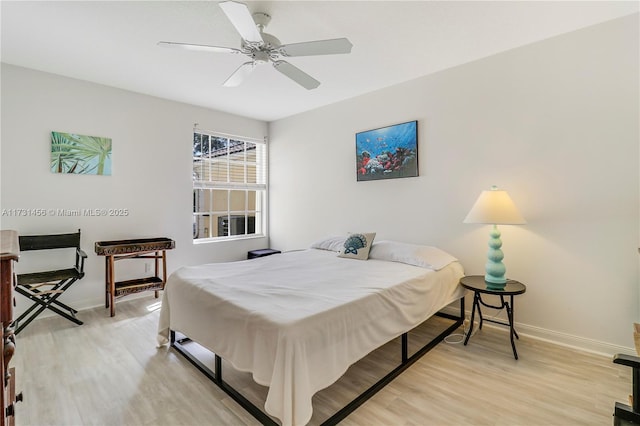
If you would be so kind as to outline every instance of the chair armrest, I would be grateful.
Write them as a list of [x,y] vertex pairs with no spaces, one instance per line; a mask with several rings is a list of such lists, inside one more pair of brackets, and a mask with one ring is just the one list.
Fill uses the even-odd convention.
[[613,359],[614,364],[619,364],[631,367],[635,369],[640,368],[640,357],[630,355],[620,354],[616,354]]
[[84,274],[84,266],[85,260],[87,257],[87,255],[81,248],[77,247],[76,252],[76,268],[79,272],[80,274]]

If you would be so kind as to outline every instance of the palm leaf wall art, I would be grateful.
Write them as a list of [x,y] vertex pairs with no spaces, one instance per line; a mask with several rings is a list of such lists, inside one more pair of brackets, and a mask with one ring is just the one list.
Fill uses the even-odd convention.
[[74,134],[70,133],[56,132],[52,132],[51,137],[51,171],[55,173],[85,174],[106,175],[111,175],[111,160],[112,142],[110,138]]

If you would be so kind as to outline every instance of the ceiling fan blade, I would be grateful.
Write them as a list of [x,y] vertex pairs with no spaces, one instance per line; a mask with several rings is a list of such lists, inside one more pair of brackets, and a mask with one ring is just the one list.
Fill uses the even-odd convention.
[[337,38],[339,39],[322,40],[289,44],[281,46],[278,50],[284,56],[306,56],[319,55],[342,54],[350,53],[353,45],[351,43],[347,38]]
[[280,60],[278,61],[274,61],[273,64],[274,68],[300,85],[305,88],[309,90],[317,88],[321,83],[298,68],[289,63],[285,61]]
[[169,42],[161,41],[156,44],[163,47],[180,48],[188,50],[209,52],[220,53],[242,53],[239,49],[224,47],[204,45],[191,44],[187,43]]
[[219,5],[229,20],[233,25],[244,40],[249,42],[264,43],[261,35],[246,4],[229,0],[227,1],[220,2]]
[[234,72],[223,84],[223,86],[228,87],[235,87],[241,84],[248,75],[252,72],[256,65],[256,62],[247,62],[239,66]]

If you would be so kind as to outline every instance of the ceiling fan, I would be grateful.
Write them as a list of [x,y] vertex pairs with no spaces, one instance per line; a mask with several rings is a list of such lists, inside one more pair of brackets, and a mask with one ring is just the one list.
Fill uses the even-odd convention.
[[241,36],[242,40],[240,49],[235,48],[162,41],[158,42],[159,46],[181,48],[190,50],[220,53],[244,54],[252,60],[241,64],[222,85],[229,87],[237,86],[259,65],[270,62],[275,69],[308,90],[318,88],[320,82],[285,60],[279,58],[288,57],[340,54],[351,53],[352,43],[346,38],[340,38],[281,45],[279,40],[272,35],[262,32],[272,18],[268,14],[260,12],[251,14],[246,4],[229,0],[220,2],[219,5],[229,20]]

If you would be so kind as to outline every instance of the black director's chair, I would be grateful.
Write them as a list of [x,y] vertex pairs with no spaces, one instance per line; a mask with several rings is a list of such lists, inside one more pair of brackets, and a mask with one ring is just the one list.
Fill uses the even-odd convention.
[[84,323],[76,318],[76,310],[57,300],[73,283],[84,277],[84,262],[87,257],[86,253],[80,248],[80,229],[77,233],[48,235],[19,236],[20,251],[63,249],[75,248],[75,265],[71,268],[21,274],[17,275],[16,291],[34,302],[32,306],[16,319],[13,324],[16,335],[46,309],[50,310],[79,325]]

